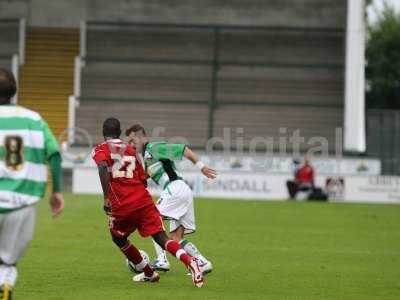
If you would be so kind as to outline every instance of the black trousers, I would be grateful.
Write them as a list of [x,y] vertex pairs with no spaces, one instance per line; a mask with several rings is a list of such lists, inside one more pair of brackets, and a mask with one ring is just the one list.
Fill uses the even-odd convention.
[[290,199],[295,199],[296,196],[299,191],[312,191],[313,189],[314,188],[310,185],[304,184],[306,185],[300,185],[296,182],[292,180],[290,180],[286,182],[287,187]]
[[294,181],[290,180],[286,182],[287,187],[290,199],[295,199],[296,195],[298,191],[298,184]]

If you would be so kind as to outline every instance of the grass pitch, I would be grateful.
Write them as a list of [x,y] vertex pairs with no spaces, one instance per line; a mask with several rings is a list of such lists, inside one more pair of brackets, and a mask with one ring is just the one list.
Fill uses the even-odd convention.
[[[38,221],[34,240],[26,255],[19,264],[20,275],[15,292],[15,300],[78,299],[86,300],[121,299],[289,299],[297,300],[330,299],[335,300],[400,299],[400,206],[386,205],[368,205],[240,201],[214,200],[196,200],[198,232],[190,238],[213,263],[216,270],[207,277],[207,284],[201,289],[194,288],[181,265],[171,258],[172,270],[163,275],[159,284],[134,284],[120,252],[112,243],[108,234],[106,218],[102,212],[101,197],[68,195],[65,214],[58,219],[52,220],[45,200],[38,206]],[[131,239],[141,248],[153,255],[151,240],[145,240],[134,234]]]

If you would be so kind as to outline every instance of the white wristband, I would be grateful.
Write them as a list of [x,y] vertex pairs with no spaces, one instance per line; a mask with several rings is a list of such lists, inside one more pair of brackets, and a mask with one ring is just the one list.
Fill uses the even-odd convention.
[[199,162],[196,162],[195,166],[200,170],[202,170],[205,166],[205,164],[201,161],[197,161]]

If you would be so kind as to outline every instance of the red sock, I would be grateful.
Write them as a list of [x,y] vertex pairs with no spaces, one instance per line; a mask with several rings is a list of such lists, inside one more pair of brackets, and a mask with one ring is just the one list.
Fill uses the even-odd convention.
[[189,265],[192,258],[192,257],[188,255],[185,251],[186,250],[181,249],[180,244],[177,242],[173,240],[168,240],[165,245],[165,249],[174,256],[185,264],[186,268]]
[[121,250],[127,258],[130,261],[136,265],[138,269],[142,269],[143,271],[147,277],[151,277],[152,276],[154,271],[153,270],[143,259],[139,251],[135,246],[128,242],[125,246],[121,248]]

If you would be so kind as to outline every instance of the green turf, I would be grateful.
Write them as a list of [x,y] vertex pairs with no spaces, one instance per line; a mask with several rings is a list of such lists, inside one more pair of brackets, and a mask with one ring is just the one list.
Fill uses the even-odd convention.
[[[65,213],[61,218],[53,220],[44,201],[40,204],[35,238],[27,254],[19,264],[20,275],[15,294],[17,300],[72,299],[98,300],[107,299],[276,299],[332,299],[337,300],[400,299],[400,206],[303,203],[254,202],[215,200],[198,200],[196,204],[198,232],[190,238],[214,263],[215,271],[207,277],[207,285],[201,289],[194,288],[181,265],[173,261],[171,272],[163,275],[159,284],[134,284],[118,249],[111,243],[107,230],[107,223],[98,197],[69,195]],[[148,252],[153,253],[150,240],[143,240],[134,234],[133,241]]]

